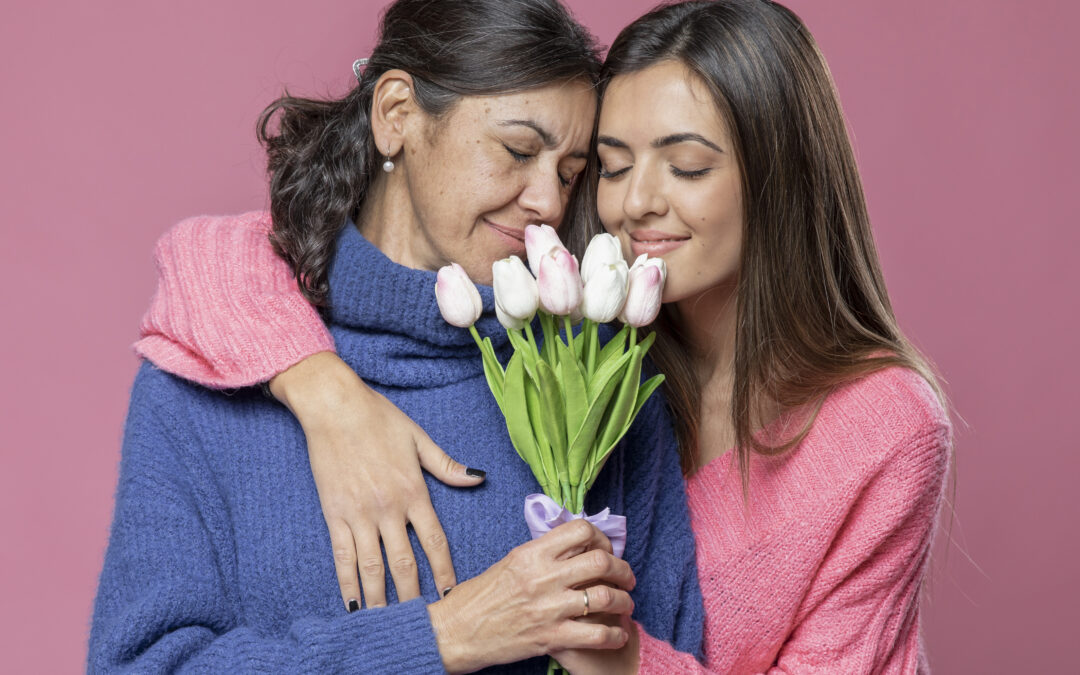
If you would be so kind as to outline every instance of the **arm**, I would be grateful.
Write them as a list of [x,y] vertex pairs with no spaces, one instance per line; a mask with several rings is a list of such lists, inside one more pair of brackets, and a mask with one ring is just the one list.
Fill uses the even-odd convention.
[[[937,426],[896,446],[876,474],[868,481],[850,511],[815,578],[792,631],[766,675],[792,675],[822,672],[916,674],[919,658],[919,593],[926,570],[936,517],[942,498],[948,458],[948,431]],[[639,629],[641,673],[713,672]],[[723,640],[722,626],[717,626],[710,639]]]
[[269,241],[270,220],[267,214],[251,213],[236,217],[197,217],[181,222],[160,238],[154,251],[159,285],[140,327],[141,339],[134,345],[136,352],[164,370],[211,388],[235,388],[264,382],[310,355],[334,349],[334,342],[317,312],[302,296],[288,264],[275,253]]
[[235,217],[197,217],[179,223],[158,241],[155,252],[159,285],[141,327],[142,338],[134,345],[137,352],[163,370],[212,388],[242,387],[269,380],[271,393],[294,413],[306,433],[313,475],[329,530],[344,608],[357,607],[363,590],[367,606],[385,605],[382,541],[391,560],[405,562],[392,568],[399,599],[408,600],[419,595],[415,564],[404,527],[411,523],[424,545],[438,589],[453,587],[457,581],[443,531],[430,503],[422,475],[422,468],[449,485],[472,487],[483,481],[484,472],[468,469],[444,454],[412,420],[362,381],[334,352],[334,342],[318,313],[301,294],[289,265],[274,252],[269,240],[271,222],[268,213],[251,213]]

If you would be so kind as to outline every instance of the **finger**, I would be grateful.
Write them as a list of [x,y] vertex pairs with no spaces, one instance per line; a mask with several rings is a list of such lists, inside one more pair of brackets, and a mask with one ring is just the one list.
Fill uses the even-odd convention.
[[567,620],[560,623],[556,629],[549,651],[568,649],[617,649],[625,645],[629,636],[627,630],[620,626],[611,626],[600,623],[590,623],[572,620]]
[[612,547],[610,541],[600,530],[584,519],[575,519],[556,527],[537,540],[542,551],[556,560],[567,559],[573,557],[591,549],[598,549],[608,553],[612,553]]
[[627,615],[632,614],[634,606],[633,601],[628,592],[605,585],[596,585],[583,589],[566,591],[565,607],[564,616],[568,618],[594,617],[599,614],[614,615]]
[[386,552],[387,562],[396,590],[398,601],[402,602],[413,599],[419,596],[418,574],[413,550],[404,523],[391,522],[380,526],[380,532]]
[[357,551],[352,533],[346,522],[335,518],[327,523],[331,541],[336,574],[343,601],[347,610],[351,612],[359,608],[361,598],[359,581],[357,574]]
[[599,582],[604,582],[612,584],[621,589],[632,590],[636,584],[636,580],[632,570],[627,562],[602,550],[594,549],[581,554],[562,563],[563,567],[558,571],[564,583],[571,588]]
[[425,506],[418,508],[415,513],[410,512],[409,518],[428,560],[436,586],[441,596],[445,590],[451,588],[456,585],[456,577],[445,533],[429,501]]
[[352,532],[355,541],[358,560],[359,574],[364,596],[364,605],[368,608],[386,606],[385,585],[385,571],[379,538],[374,528],[369,526],[355,527]]
[[418,429],[416,435],[416,449],[421,466],[432,475],[442,482],[448,485],[463,487],[473,486],[483,482],[487,473],[479,469],[466,467],[449,456],[422,431]]

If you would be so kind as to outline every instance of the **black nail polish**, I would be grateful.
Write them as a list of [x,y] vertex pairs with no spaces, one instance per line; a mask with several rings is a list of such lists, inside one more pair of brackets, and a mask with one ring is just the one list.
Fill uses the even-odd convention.
[[452,589],[452,587],[445,587],[447,588],[443,589],[442,596],[444,597],[449,594],[449,593]]
[[359,608],[359,602],[355,599],[350,599],[348,603],[348,612],[351,613],[357,611]]
[[465,470],[466,475],[473,477],[486,478],[486,472],[482,470],[470,467]]

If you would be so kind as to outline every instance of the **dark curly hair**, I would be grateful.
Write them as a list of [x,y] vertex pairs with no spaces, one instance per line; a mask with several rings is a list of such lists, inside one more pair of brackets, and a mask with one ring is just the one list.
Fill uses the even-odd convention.
[[380,24],[379,41],[357,86],[339,100],[317,100],[290,96],[287,92],[264,109],[258,121],[258,139],[267,149],[272,223],[271,240],[275,249],[292,267],[305,297],[317,306],[325,307],[328,293],[328,270],[337,236],[348,217],[356,218],[382,157],[374,145],[370,119],[374,87],[381,74],[396,68],[410,73],[417,104],[435,118],[447,112],[459,97],[511,93],[579,78],[595,84],[601,67],[594,39],[557,0],[397,0],[386,9]]

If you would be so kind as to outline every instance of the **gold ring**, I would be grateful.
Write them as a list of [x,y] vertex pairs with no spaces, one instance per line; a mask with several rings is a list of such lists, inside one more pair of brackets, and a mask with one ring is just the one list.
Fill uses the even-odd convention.
[[589,602],[589,598],[587,590],[584,590],[583,592],[584,610],[582,617],[588,616],[590,607]]

